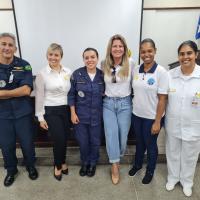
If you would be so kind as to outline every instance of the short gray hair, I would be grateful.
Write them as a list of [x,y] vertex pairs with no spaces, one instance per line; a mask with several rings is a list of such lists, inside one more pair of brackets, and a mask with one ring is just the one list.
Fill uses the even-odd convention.
[[16,45],[16,38],[14,34],[6,32],[2,33],[0,33],[0,39],[4,37],[8,37],[12,39],[14,41],[15,47]]

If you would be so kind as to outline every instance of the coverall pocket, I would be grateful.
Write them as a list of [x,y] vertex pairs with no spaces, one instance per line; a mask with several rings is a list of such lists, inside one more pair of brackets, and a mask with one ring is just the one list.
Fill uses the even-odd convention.
[[16,81],[21,80],[25,78],[24,72],[20,71],[19,72],[15,71],[14,74],[14,80],[18,80]]

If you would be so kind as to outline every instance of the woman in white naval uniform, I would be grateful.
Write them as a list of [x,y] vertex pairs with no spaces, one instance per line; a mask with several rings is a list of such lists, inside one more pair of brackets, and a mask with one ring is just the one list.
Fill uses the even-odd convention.
[[180,182],[183,187],[183,191],[186,196],[191,196],[192,194],[193,179],[200,149],[200,66],[196,65],[195,60],[197,56],[197,45],[192,41],[185,41],[179,46],[178,51],[178,55],[180,66],[173,69],[169,71],[169,86],[168,103],[166,113],[166,119],[165,123],[166,129],[166,150],[167,162],[168,174],[166,188],[169,191],[174,189],[176,183]]

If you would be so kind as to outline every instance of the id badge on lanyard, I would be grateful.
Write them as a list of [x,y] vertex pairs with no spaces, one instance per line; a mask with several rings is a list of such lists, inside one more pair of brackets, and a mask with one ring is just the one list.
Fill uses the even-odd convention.
[[10,73],[9,79],[9,83],[12,83],[14,78],[14,75],[12,71]]

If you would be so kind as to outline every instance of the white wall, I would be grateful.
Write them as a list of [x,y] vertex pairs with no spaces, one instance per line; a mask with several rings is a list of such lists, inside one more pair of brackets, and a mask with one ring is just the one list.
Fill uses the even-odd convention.
[[144,10],[143,15],[143,25],[142,38],[150,37],[155,41],[157,48],[157,54],[156,58],[157,62],[164,66],[166,66],[171,63],[177,61],[177,49],[181,42],[188,40],[193,40],[197,42],[195,39],[195,34],[197,26],[198,18],[200,13],[200,9],[188,9],[190,10],[185,9],[181,10],[180,8],[176,10]]
[[169,7],[167,8],[172,7],[200,7],[200,1],[198,0],[144,0],[144,8],[161,7]]
[[15,34],[16,35],[14,20],[13,13],[12,11],[1,11],[0,14],[0,33],[3,32],[11,32]]
[[133,53],[134,60],[138,60],[138,50],[140,35],[140,25],[142,0],[117,0],[108,0],[61,0],[57,1],[49,0],[14,0],[18,26],[20,43],[22,52],[22,57],[28,60],[32,64],[34,75],[40,69],[46,65],[46,50],[50,43],[55,42],[60,43],[64,49],[64,53],[63,64],[71,69],[75,69],[83,65],[82,60],[82,53],[84,49],[90,46],[98,49],[100,56],[100,60],[104,58],[106,50],[107,42],[112,35],[117,33],[121,34],[126,38],[130,48]]
[[[33,66],[34,73],[46,64],[45,54],[48,45],[52,42],[56,42],[61,43],[64,49],[64,55],[63,64],[71,68],[75,68],[82,65],[81,51],[88,46],[96,47],[99,51],[101,58],[105,56],[105,50],[109,37],[115,33],[122,33],[127,39],[129,46],[133,53],[134,59],[137,63],[138,54],[139,32],[140,23],[139,25],[141,6],[141,0],[116,0],[108,0],[104,0],[100,1],[96,0],[59,0],[59,6],[57,1],[49,0],[14,0],[17,13],[17,19],[19,27],[19,34],[22,50],[22,57],[30,61]],[[161,64],[165,66],[177,60],[177,47],[182,41],[190,39],[195,40],[194,36],[196,29],[198,17],[200,13],[200,9],[192,9],[158,10],[143,10],[143,25],[142,38],[150,37],[155,40],[158,49],[157,54],[157,61]],[[186,7],[190,7],[200,6],[200,0],[144,0],[144,8],[154,8]],[[0,11],[0,32],[12,32],[16,34],[13,14],[12,11]],[[0,0],[0,8],[12,8],[11,0]],[[59,27],[61,23],[63,27]],[[89,37],[89,40],[84,39]],[[18,12],[22,9],[24,11]],[[48,29],[48,33],[45,33]]]
[[12,8],[11,0],[0,0],[0,8],[4,8],[9,9],[7,8]]

